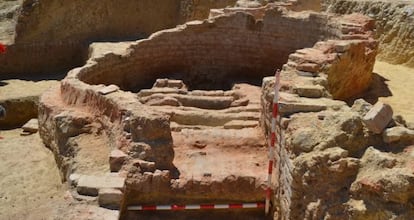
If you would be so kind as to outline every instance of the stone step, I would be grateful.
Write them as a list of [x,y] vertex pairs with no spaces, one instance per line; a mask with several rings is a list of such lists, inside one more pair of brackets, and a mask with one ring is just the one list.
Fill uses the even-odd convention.
[[317,85],[295,85],[293,88],[293,92],[297,94],[301,97],[314,98],[319,98],[323,97],[325,93],[325,89],[323,86]]
[[233,120],[260,120],[260,113],[252,112],[247,112],[233,113],[229,114],[217,112],[207,112],[199,111],[195,112],[181,111],[175,111],[171,116],[171,120],[180,124],[189,125],[193,125],[216,126],[224,126],[224,124]]
[[360,34],[364,33],[364,29],[363,31],[360,27],[352,27],[348,26],[344,26],[342,27],[341,28],[341,32],[344,34]]
[[185,89],[186,87],[182,80],[166,79],[157,79],[153,86],[153,88],[168,88]]
[[317,77],[318,75],[318,73],[303,71],[297,70],[296,73],[298,76],[305,77]]
[[259,126],[259,122],[258,121],[244,120],[233,120],[231,121],[226,123],[223,127],[226,129],[236,129],[251,128]]
[[113,188],[101,188],[100,190],[99,188],[98,199],[99,206],[110,209],[118,209],[120,208],[120,204],[123,196],[123,192],[121,190]]
[[79,179],[76,187],[77,191],[80,195],[94,196],[98,196],[99,192],[100,189],[107,188],[112,188],[122,190],[124,186],[125,178],[113,175],[103,176],[97,176],[81,175]]
[[293,53],[289,55],[289,61],[292,62],[299,63],[303,63],[305,60],[305,58],[303,54],[295,53]]
[[366,34],[342,34],[341,37],[342,40],[363,40],[368,38],[370,36]]
[[280,112],[282,116],[288,116],[295,113],[304,112],[317,112],[322,111],[328,109],[339,109],[347,106],[345,102],[341,101],[333,100],[329,98],[310,98],[300,97],[295,94],[280,92],[281,100],[279,103],[280,107]]
[[250,104],[246,106],[241,106],[229,108],[228,109],[220,110],[220,112],[227,113],[232,113],[249,112],[253,112],[260,113],[261,111],[261,105],[259,104]]
[[151,89],[143,89],[138,92],[137,95],[140,98],[142,98],[153,95],[154,94],[187,94],[188,92],[188,91],[184,89],[170,88],[153,88]]
[[183,130],[184,129],[190,129],[199,130],[209,128],[212,126],[193,125],[187,125],[179,124],[173,121],[171,121],[170,124],[171,131],[179,132]]
[[295,53],[303,55],[312,54],[318,53],[322,53],[323,52],[315,48],[303,48],[305,49],[300,49],[295,51]]
[[290,60],[285,64],[289,67],[292,68],[296,68],[296,67],[298,64]]
[[300,71],[309,72],[316,74],[317,74],[321,67],[319,64],[311,63],[304,63],[297,65],[296,69]]
[[[239,106],[248,105],[248,100],[242,103],[241,99],[236,99],[231,96],[197,96],[193,95],[171,94],[154,94],[149,96],[141,98],[141,102],[145,104],[159,106],[163,104],[162,100],[170,99],[170,101],[174,100],[178,104],[172,106],[186,106],[199,108],[204,109],[212,109],[216,110],[228,108],[232,106]],[[166,105],[171,105],[170,102],[165,102]]]

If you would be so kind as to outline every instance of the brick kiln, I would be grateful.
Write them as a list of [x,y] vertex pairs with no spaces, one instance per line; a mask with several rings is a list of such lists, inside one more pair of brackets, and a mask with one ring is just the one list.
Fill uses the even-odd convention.
[[[372,38],[373,20],[357,15],[338,16],[312,12],[292,12],[283,7],[267,7],[254,15],[241,11],[215,11],[216,16],[203,21],[192,21],[174,28],[157,32],[146,39],[127,43],[118,51],[97,53],[100,44],[92,44],[91,57],[84,66],[71,70],[58,87],[51,89],[42,96],[39,110],[40,133],[47,146],[53,151],[64,180],[74,170],[78,150],[71,143],[72,138],[84,133],[101,133],[106,137],[106,148],[110,149],[110,169],[121,182],[125,179],[122,189],[121,217],[126,219],[139,216],[154,217],[154,213],[141,213],[128,211],[128,206],[151,204],[181,204],[263,202],[267,167],[267,152],[266,137],[268,133],[273,80],[265,77],[273,74],[275,69],[283,67],[281,79],[281,114],[286,117],[298,112],[316,112],[324,110],[345,108],[345,103],[334,99],[346,100],[364,91],[370,83],[377,44]],[[273,212],[288,219],[297,199],[292,192],[292,165],[290,159],[293,150],[287,147],[277,150],[276,178]],[[239,219],[263,219],[263,209],[246,211],[209,213],[206,217],[228,218],[235,215]],[[79,179],[77,192],[89,194],[86,181]],[[196,212],[188,212],[183,215],[201,218]]]

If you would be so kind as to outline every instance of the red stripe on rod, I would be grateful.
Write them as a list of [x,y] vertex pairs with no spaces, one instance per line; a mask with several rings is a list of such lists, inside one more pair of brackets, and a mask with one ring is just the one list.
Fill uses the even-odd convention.
[[273,160],[271,160],[269,161],[268,174],[272,174],[273,170]]
[[214,209],[214,205],[212,204],[203,204],[199,206],[201,207],[199,208],[204,209]]
[[5,53],[6,53],[6,52],[7,48],[6,50],[7,47],[1,43],[0,44],[0,54]]
[[266,198],[271,198],[272,191],[270,187],[269,186],[266,190]]
[[278,114],[278,103],[273,103],[273,107],[272,116],[274,118],[276,118]]
[[271,144],[270,145],[272,148],[275,147],[276,139],[276,134],[273,130],[271,134]]
[[238,209],[243,208],[243,204],[229,204],[229,208],[232,209]]
[[142,210],[146,210],[144,211],[151,210],[157,210],[157,206],[153,205],[146,205],[142,207]]

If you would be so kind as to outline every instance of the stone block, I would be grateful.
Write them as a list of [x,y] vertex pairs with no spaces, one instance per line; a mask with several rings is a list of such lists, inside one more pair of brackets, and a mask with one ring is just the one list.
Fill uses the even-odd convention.
[[301,63],[303,64],[299,64],[296,68],[297,70],[306,72],[317,73],[320,69],[320,65],[313,63]]
[[123,195],[122,191],[118,189],[110,188],[101,188],[103,189],[99,189],[98,200],[99,206],[106,208],[113,209],[119,209],[120,205]]
[[363,121],[368,128],[368,129],[374,133],[379,134],[385,129],[392,119],[393,113],[392,107],[388,105],[381,102],[377,102],[365,116],[363,117]]
[[350,47],[350,43],[347,41],[338,41],[337,43],[336,41],[335,47],[335,51],[338,52],[342,53],[347,51],[347,49],[348,51]]
[[71,186],[77,186],[79,180],[82,175],[81,174],[73,173],[69,175],[68,181]]
[[153,86],[154,88],[158,87],[159,88],[167,87],[168,88],[174,88],[181,89],[186,88],[186,86],[183,82],[182,80],[164,79],[157,79]]
[[372,107],[372,105],[364,100],[365,99],[359,99],[355,100],[352,106],[351,110],[357,112],[362,116],[366,115],[368,112]]
[[103,95],[109,94],[115,92],[119,90],[119,87],[115,85],[111,85],[107,86],[99,90],[98,92]]
[[30,119],[27,123],[22,126],[22,128],[24,132],[35,133],[37,132],[39,127],[38,126],[38,119]]
[[119,171],[122,167],[122,166],[126,159],[127,159],[128,155],[123,152],[123,151],[116,149],[110,152],[109,160],[110,168],[111,172],[115,172]]
[[98,194],[99,189],[105,188],[109,188],[122,189],[124,186],[125,178],[116,176],[92,176],[84,175],[79,178],[79,179],[77,187],[77,192],[82,195],[97,196]]
[[227,129],[240,129],[253,127],[257,127],[259,125],[258,122],[259,121],[245,120],[233,120],[229,122],[225,124],[224,123],[224,128]]
[[414,130],[413,130],[400,126],[396,127],[394,127],[387,129],[383,132],[383,138],[384,142],[389,143],[403,141],[405,141],[409,143],[414,143]]
[[302,97],[315,98],[319,98],[323,96],[325,88],[319,85],[296,85],[295,87],[294,85],[293,91],[297,94]]
[[141,171],[146,172],[154,172],[156,170],[155,163],[156,162],[152,162],[139,159],[135,159],[133,162],[134,166],[140,167],[141,169]]
[[145,104],[152,106],[180,106],[181,104],[178,100],[172,97],[163,97],[165,98],[157,99],[151,99]]

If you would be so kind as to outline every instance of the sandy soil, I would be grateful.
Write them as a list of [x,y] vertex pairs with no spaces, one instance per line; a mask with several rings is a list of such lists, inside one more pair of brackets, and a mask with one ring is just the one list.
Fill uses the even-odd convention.
[[384,94],[388,97],[379,97],[379,100],[392,106],[395,114],[399,114],[403,116],[405,120],[410,122],[414,122],[414,69],[406,67],[399,65],[394,65],[383,62],[376,62],[374,69],[374,72],[382,76],[385,84],[388,88],[388,91]]
[[75,164],[74,168],[76,173],[88,175],[104,175],[110,172],[108,160],[108,156],[110,153],[110,149],[106,135],[82,134],[75,138],[77,145],[77,155],[74,160]]
[[39,136],[37,133],[29,136],[20,136],[20,129],[14,129],[16,130],[0,131],[0,153],[0,219],[41,219],[40,216],[47,216],[52,214],[53,208],[49,206],[55,203],[59,203],[63,198],[63,194],[65,191],[65,185],[61,184],[57,167],[52,153],[43,145]]
[[67,185],[61,183],[59,173],[52,152],[43,145],[38,133],[28,136],[20,136],[21,129],[13,129],[15,130],[0,131],[0,163],[0,220],[80,220],[87,219],[112,220],[117,219],[118,212],[98,207],[95,200],[85,201],[79,201],[71,194]]
[[[40,79],[36,80],[30,79],[9,79],[5,80],[0,80],[0,100],[16,99],[21,98],[33,96],[40,96],[44,91],[52,86],[56,85],[60,82],[56,79]],[[57,78],[60,79],[61,77]]]

